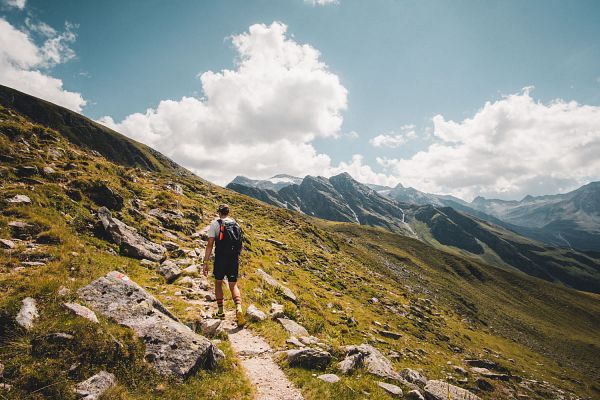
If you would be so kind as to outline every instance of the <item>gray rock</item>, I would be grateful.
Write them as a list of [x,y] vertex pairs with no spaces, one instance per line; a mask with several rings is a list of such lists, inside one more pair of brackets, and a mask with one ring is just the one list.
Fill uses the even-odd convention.
[[14,237],[21,239],[29,239],[36,230],[35,226],[26,222],[18,221],[9,221],[8,225]]
[[166,250],[163,246],[154,243],[137,233],[135,229],[112,217],[110,211],[105,207],[100,207],[98,211],[98,216],[106,232],[114,243],[120,245],[121,251],[124,254],[135,258],[152,260],[153,261],[161,261],[164,257]]
[[276,303],[271,303],[270,316],[273,319],[284,318],[285,316],[284,310],[284,306],[280,304]]
[[425,396],[427,400],[446,400],[450,398],[454,400],[482,400],[478,396],[466,390],[443,381],[437,380],[429,380],[425,387]]
[[494,372],[486,368],[475,367],[471,367],[471,371],[489,379],[508,381],[510,378],[510,376],[506,374]]
[[28,330],[32,328],[34,320],[39,317],[36,300],[30,297],[28,297],[22,300],[22,305],[19,312],[16,317],[16,321],[19,325]]
[[16,170],[16,174],[20,177],[28,177],[39,174],[38,173],[38,168],[35,166],[18,166]]
[[306,346],[301,342],[294,336],[292,336],[286,340],[286,343],[293,345],[293,346],[302,348]]
[[305,328],[294,321],[286,318],[277,318],[278,322],[281,323],[285,330],[289,333],[294,336],[309,336],[308,332]]
[[168,251],[172,251],[177,250],[181,247],[178,244],[171,241],[163,241],[162,244]]
[[482,378],[477,378],[475,381],[475,382],[479,389],[486,391],[492,391],[495,389],[494,385],[490,382]]
[[282,295],[295,303],[298,299],[293,292],[286,286],[281,283],[275,279],[270,275],[261,269],[256,269],[257,272],[264,282],[268,285],[273,287],[277,290],[281,291]]
[[31,203],[31,199],[28,196],[19,194],[11,198],[7,199],[6,198],[6,202],[11,203],[22,203],[29,204]]
[[300,342],[307,346],[314,345],[319,343],[319,339],[314,336],[302,336],[298,338]]
[[146,259],[142,259],[140,262],[140,265],[150,269],[153,269],[157,267],[158,265],[158,263],[157,262]]
[[62,286],[58,289],[57,294],[62,297],[63,297],[67,296],[70,292],[71,291],[67,288],[68,287]]
[[417,371],[412,369],[406,368],[401,371],[400,370],[400,375],[409,382],[421,385],[425,385],[427,383],[427,379],[424,375]]
[[13,241],[6,239],[0,239],[0,248],[9,249],[13,249],[17,246],[16,245]]
[[330,353],[322,350],[309,348],[302,348],[304,349],[288,350],[287,353],[287,360],[290,366],[297,366],[309,369],[325,369],[330,364],[332,357]]
[[402,336],[400,333],[387,330],[380,330],[379,332],[382,336],[394,339],[398,339],[402,337]]
[[200,328],[203,335],[210,336],[214,336],[223,332],[224,332],[224,321],[220,319],[204,319],[200,321]]
[[80,297],[96,311],[120,324],[130,327],[145,344],[146,360],[154,365],[161,375],[175,375],[183,378],[192,374],[199,368],[214,368],[224,355],[211,341],[204,337],[195,333],[176,319],[156,298],[148,293],[125,275],[116,271],[112,271],[79,290]]
[[266,314],[260,310],[253,304],[247,307],[246,312],[246,313],[250,321],[258,322],[262,321],[266,319]]
[[407,392],[405,396],[406,399],[409,400],[425,400],[425,399],[419,390],[412,390],[408,392]]
[[182,272],[180,268],[173,262],[169,260],[165,260],[161,265],[158,270],[159,274],[163,276],[166,279],[167,283],[172,283],[180,276]]
[[78,397],[84,400],[96,400],[105,392],[117,384],[116,376],[105,371],[102,371],[88,379],[79,383],[75,387],[75,391]]
[[53,168],[49,166],[44,166],[42,170],[43,174],[47,176],[51,176],[55,174],[56,173],[54,169]]
[[196,264],[193,264],[183,269],[183,273],[190,275],[198,275],[200,272],[200,265]]
[[379,377],[391,379],[406,382],[393,368],[391,361],[384,356],[381,352],[372,346],[367,344],[363,344],[358,346],[346,346],[347,355],[351,355],[359,353],[363,355],[363,361],[368,372]]
[[80,304],[67,302],[63,305],[77,315],[87,319],[95,323],[99,323],[99,321],[96,315],[93,311],[86,307]]
[[339,363],[337,367],[340,372],[344,374],[348,374],[355,370],[363,365],[364,357],[365,359],[365,354],[359,352],[359,353],[352,354],[347,356]]
[[325,382],[330,383],[336,383],[340,381],[340,379],[337,375],[333,374],[322,374],[324,375],[319,375],[317,378]]
[[3,378],[3,376],[5,368],[4,364],[0,363],[0,378]]
[[393,397],[402,397],[403,393],[401,388],[395,385],[383,382],[377,382],[378,386],[385,390],[385,391]]

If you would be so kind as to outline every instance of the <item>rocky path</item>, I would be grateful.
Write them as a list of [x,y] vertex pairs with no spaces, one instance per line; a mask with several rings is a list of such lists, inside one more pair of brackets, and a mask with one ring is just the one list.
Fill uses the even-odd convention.
[[[255,400],[303,400],[302,394],[287,377],[279,366],[273,359],[274,351],[264,339],[250,330],[237,327],[234,311],[227,311],[225,320],[220,327],[228,334],[229,341],[241,364],[249,380],[255,388]],[[215,303],[205,300],[201,300],[195,304],[201,307],[204,315],[211,315],[215,310]],[[207,287],[208,281],[203,279],[203,287]]]

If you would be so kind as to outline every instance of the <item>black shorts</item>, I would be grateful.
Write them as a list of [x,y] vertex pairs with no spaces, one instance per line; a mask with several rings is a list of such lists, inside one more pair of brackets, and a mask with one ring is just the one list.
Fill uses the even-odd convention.
[[239,263],[239,255],[235,255],[221,256],[218,255],[215,257],[213,274],[216,280],[222,280],[227,277],[228,282],[237,282],[238,277]]

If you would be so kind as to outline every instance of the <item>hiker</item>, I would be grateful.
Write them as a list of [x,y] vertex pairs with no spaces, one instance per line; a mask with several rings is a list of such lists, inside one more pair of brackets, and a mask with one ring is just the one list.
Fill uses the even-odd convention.
[[222,288],[224,278],[227,277],[227,281],[236,307],[236,318],[238,326],[243,326],[245,322],[242,307],[240,291],[237,284],[239,265],[239,256],[242,249],[242,233],[241,228],[237,222],[229,216],[230,210],[228,204],[220,204],[217,210],[219,217],[211,222],[208,231],[208,241],[203,262],[203,272],[204,276],[208,276],[208,261],[212,252],[213,244],[215,245],[215,253],[213,273],[215,280],[215,295],[218,307],[218,311],[214,316],[220,319],[224,319],[225,315],[223,305],[224,298],[223,287]]

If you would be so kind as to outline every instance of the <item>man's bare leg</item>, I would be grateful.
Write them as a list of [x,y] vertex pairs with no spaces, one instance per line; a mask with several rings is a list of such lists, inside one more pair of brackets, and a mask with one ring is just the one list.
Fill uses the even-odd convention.
[[215,280],[215,295],[218,308],[218,314],[222,314],[224,313],[223,304],[224,299],[223,286],[223,280]]
[[241,299],[241,294],[237,282],[229,282],[229,288],[231,292],[233,300],[236,305],[236,317],[238,326],[242,326],[245,324],[245,320],[243,314]]

